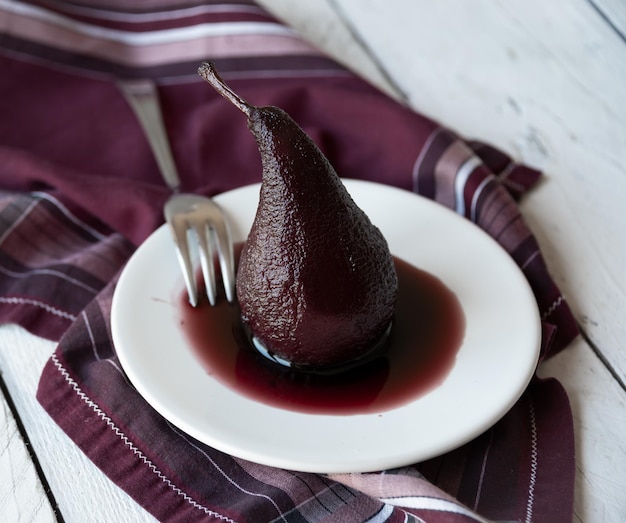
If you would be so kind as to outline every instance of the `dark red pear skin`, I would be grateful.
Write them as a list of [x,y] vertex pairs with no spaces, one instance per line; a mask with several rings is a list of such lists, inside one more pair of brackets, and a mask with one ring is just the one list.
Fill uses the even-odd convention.
[[332,166],[316,145],[286,112],[276,107],[255,107],[243,99],[223,82],[212,63],[203,63],[198,71],[201,76],[248,117],[248,125],[258,144],[263,171],[259,205],[250,233],[242,251],[237,274],[236,289],[244,323],[253,336],[262,342],[268,352],[302,369],[322,369],[341,366],[362,358],[375,346],[379,346],[392,320],[398,287],[396,271],[386,240],[361,209],[355,204]]
[[255,336],[262,341],[268,351],[301,367],[324,367],[344,364],[363,356],[385,332],[393,316],[398,284],[394,265],[386,240],[365,214],[354,202],[326,157],[288,114],[276,107],[261,107],[250,111],[248,124],[258,143],[263,170],[259,204],[252,228],[241,255],[237,277],[237,293],[244,322]]

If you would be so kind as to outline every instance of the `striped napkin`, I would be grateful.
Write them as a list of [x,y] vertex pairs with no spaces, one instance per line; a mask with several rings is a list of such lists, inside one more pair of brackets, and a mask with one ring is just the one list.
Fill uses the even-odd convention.
[[542,358],[562,350],[577,334],[576,325],[564,299],[549,276],[537,244],[517,208],[516,201],[540,176],[489,145],[464,140],[452,131],[393,102],[318,51],[250,1],[157,0],[141,3],[117,1],[0,1],[0,321],[20,323],[32,333],[60,342],[42,374],[37,398],[48,413],[104,473],[161,521],[292,521],[307,522],[418,521],[441,522],[486,521],[572,521],[574,478],[574,442],[568,399],[558,381],[534,379],[520,400],[500,422],[470,443],[443,456],[399,469],[366,474],[323,475],[271,468],[227,455],[196,441],[158,415],[127,382],[111,341],[109,320],[112,295],[119,272],[136,247],[162,222],[161,207],[168,194],[142,132],[115,84],[118,78],[153,78],[158,85],[164,117],[185,190],[211,195],[260,180],[260,165],[255,143],[238,113],[195,74],[200,61],[211,59],[233,88],[256,105],[275,104],[287,110],[322,148],[341,176],[376,181],[412,190],[452,208],[494,236],[520,266],[534,290],[543,318]]

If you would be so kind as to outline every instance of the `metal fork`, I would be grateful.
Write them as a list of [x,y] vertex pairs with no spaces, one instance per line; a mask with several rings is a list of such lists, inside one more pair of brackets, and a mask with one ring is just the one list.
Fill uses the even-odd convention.
[[[194,194],[180,193],[180,181],[171,151],[161,113],[156,86],[152,81],[146,79],[118,81],[118,85],[139,121],[155,157],[163,178],[174,193],[164,205],[164,215],[172,233],[189,298],[190,304],[195,307],[199,302],[199,294],[193,267],[194,251],[199,251],[200,264],[207,296],[211,305],[215,305],[217,300],[217,285],[214,264],[214,255],[218,257],[225,294],[228,301],[233,302],[235,298],[235,277],[233,244],[228,223],[221,208],[210,198]],[[197,249],[192,248],[189,241],[189,236],[195,237]]]

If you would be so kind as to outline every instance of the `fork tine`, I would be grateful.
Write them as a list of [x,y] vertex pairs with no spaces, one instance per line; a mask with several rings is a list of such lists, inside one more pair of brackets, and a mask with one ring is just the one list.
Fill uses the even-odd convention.
[[189,246],[187,234],[188,226],[185,220],[180,217],[174,216],[167,219],[174,238],[178,260],[182,270],[185,283],[188,293],[189,302],[195,308],[198,303],[198,295]]
[[234,256],[233,243],[228,225],[224,220],[214,224],[215,237],[217,238],[217,249],[222,277],[226,295],[227,301],[232,303],[235,299],[235,277]]
[[209,302],[212,306],[216,304],[217,287],[213,259],[213,250],[209,235],[212,234],[207,223],[197,223],[191,227],[197,239],[200,256],[200,263],[207,295]]
[[232,303],[235,299],[235,283],[234,250],[229,227],[222,210],[215,202],[208,198],[192,194],[179,194],[171,197],[164,206],[164,215],[172,231],[189,296],[189,300],[192,306],[196,307],[200,299],[193,267],[190,246],[190,241],[194,252],[198,250],[206,294],[211,305],[215,305],[217,301],[218,287],[215,264],[215,253],[220,262],[221,277],[227,300]]

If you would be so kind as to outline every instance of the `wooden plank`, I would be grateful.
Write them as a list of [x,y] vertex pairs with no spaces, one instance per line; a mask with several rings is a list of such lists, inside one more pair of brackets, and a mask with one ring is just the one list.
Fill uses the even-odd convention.
[[6,391],[2,390],[0,394],[0,521],[54,522],[56,518],[19,429],[15,418],[5,395]]
[[[124,492],[116,486],[88,459],[47,415],[37,401],[35,395],[40,375],[44,365],[54,349],[54,343],[28,334],[25,330],[13,325],[0,326],[0,365],[6,385],[10,393],[58,505],[60,513],[65,521],[103,523],[117,521],[128,523],[139,523],[154,522],[154,518],[139,506]],[[0,521],[39,521],[31,516],[34,510],[29,500],[32,495],[35,506],[43,505],[43,498],[37,491],[33,480],[26,481],[23,471],[29,463],[28,456],[11,454],[7,457],[10,474],[4,474],[6,466],[1,462],[0,493],[7,493],[8,502],[15,496],[10,515],[15,517],[0,517]],[[2,436],[0,442],[9,442],[10,438]],[[0,498],[0,516],[4,509]],[[3,427],[11,420],[3,420]],[[55,521],[44,518],[40,521]]]
[[578,339],[570,348],[542,365],[540,372],[541,377],[553,376],[559,379],[567,391],[573,414],[576,439],[576,462],[575,511],[576,521],[587,522],[626,522],[626,506],[624,495],[626,491],[626,442],[623,435],[626,431],[626,396],[621,388],[583,339]]
[[610,25],[626,40],[626,3],[622,0],[588,0],[589,3],[599,12],[601,16],[605,17]]

